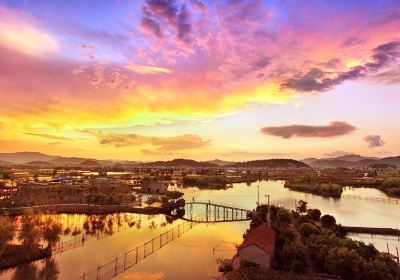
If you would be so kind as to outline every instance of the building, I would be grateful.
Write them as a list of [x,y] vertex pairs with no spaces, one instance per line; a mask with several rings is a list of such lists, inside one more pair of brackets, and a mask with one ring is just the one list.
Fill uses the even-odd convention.
[[152,181],[153,182],[147,182],[142,184],[141,191],[143,192],[155,194],[161,194],[165,193],[168,189],[168,186],[165,184],[160,182],[156,182]]
[[234,269],[239,268],[241,262],[249,262],[257,265],[261,268],[265,269],[270,270],[274,254],[275,246],[275,241],[276,235],[275,231],[268,227],[266,223],[260,226],[249,231],[246,235],[242,244],[238,247],[238,251],[237,256],[233,262]]

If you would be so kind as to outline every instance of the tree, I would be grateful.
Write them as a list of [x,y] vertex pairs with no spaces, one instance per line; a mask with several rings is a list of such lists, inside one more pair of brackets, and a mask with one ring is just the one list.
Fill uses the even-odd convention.
[[62,232],[62,228],[60,224],[55,222],[50,218],[49,218],[42,224],[42,228],[41,231],[43,240],[47,241],[48,247],[47,245],[48,250],[52,250],[51,249],[55,243],[56,243],[60,240],[60,236]]
[[302,236],[302,237],[307,238],[312,235],[320,233],[319,232],[318,228],[316,228],[313,224],[309,223],[303,223],[302,225],[301,223],[300,229],[299,229]]
[[8,217],[2,216],[0,216],[0,256],[1,256],[8,242],[13,239],[14,235],[14,229],[13,225],[11,221]]
[[325,262],[324,266],[326,271],[331,274],[339,275],[344,279],[353,279],[351,280],[363,279],[362,274],[365,270],[366,264],[364,260],[363,260],[355,250],[344,247],[332,247],[328,252]]
[[307,211],[307,202],[302,200],[299,200],[298,203],[297,207],[297,211],[301,213],[306,213]]
[[346,229],[340,224],[338,224],[335,229],[335,233],[337,237],[342,238],[346,237],[347,235],[348,234]]
[[309,213],[310,213],[311,220],[312,218],[315,221],[319,221],[321,216],[321,211],[318,209],[311,209]]
[[309,265],[309,259],[307,253],[306,247],[305,246],[294,243],[288,243],[290,244],[285,244],[282,251],[282,258],[284,262],[284,269],[288,271],[292,271],[298,273],[304,273],[308,271]]
[[336,221],[334,217],[330,215],[325,215],[321,217],[321,225],[325,228],[331,228],[336,225]]
[[287,225],[291,223],[292,221],[292,214],[286,209],[282,208],[278,210],[277,214],[277,218],[278,222],[284,225]]
[[41,239],[41,229],[40,231],[41,222],[38,216],[33,214],[32,210],[28,211],[22,216],[21,221],[21,226],[18,237],[18,240],[21,241],[24,246],[29,250],[31,250],[38,247],[40,239]]

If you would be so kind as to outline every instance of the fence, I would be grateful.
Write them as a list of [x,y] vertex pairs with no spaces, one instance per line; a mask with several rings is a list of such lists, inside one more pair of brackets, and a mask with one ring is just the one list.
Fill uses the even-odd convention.
[[308,274],[296,274],[292,272],[286,271],[271,271],[267,272],[261,271],[253,271],[251,272],[250,272],[252,280],[266,280],[270,279],[289,280],[341,280],[340,276],[325,274],[314,273]]
[[[54,245],[52,249],[52,255],[59,254],[82,246],[86,243],[85,242],[93,238],[96,238],[97,240],[109,237],[116,233],[118,233],[126,230],[132,228],[134,224],[131,224],[127,222],[123,223],[125,224],[119,225],[118,226],[116,232],[112,231],[113,232],[109,232],[97,230],[97,232],[93,234],[89,234],[81,233],[71,239],[66,241],[60,242]],[[148,220],[153,220],[156,215],[148,215]]]
[[67,241],[58,243],[53,246],[52,249],[52,255],[59,254],[63,253],[63,252],[83,246],[85,242],[87,239],[85,234],[79,234],[79,235]]
[[[86,273],[76,279],[77,280],[108,280],[114,277],[132,267],[142,260],[160,249],[172,241],[178,238],[185,233],[194,227],[197,223],[188,221],[183,223],[176,226],[170,230],[131,250],[126,252],[107,263],[103,265],[97,267],[97,269]],[[205,215],[202,214],[198,216]]]
[[370,197],[366,197],[355,195],[343,195],[339,198],[344,198],[358,200],[364,200],[377,202],[395,204],[400,205],[400,201],[399,199],[387,198]]

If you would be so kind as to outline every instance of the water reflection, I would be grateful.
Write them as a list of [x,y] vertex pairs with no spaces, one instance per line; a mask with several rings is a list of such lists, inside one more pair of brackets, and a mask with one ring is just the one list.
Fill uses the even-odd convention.
[[14,280],[34,280],[38,279],[43,280],[54,280],[58,279],[59,271],[58,265],[54,258],[49,258],[39,262],[23,264],[17,267],[11,279]]
[[[48,267],[50,279],[68,280],[73,279],[106,263],[127,251],[169,230],[181,222],[176,217],[160,215],[149,216],[136,214],[121,213],[110,215],[50,215],[62,225],[63,231],[62,241],[67,241],[82,234],[86,235],[89,240],[82,246],[53,257],[53,269],[50,262],[46,266],[45,261],[41,261],[11,269],[0,274],[0,279],[37,279],[29,277],[38,277],[43,265]],[[213,250],[222,241],[229,243],[241,243],[244,230],[249,227],[249,222],[231,222],[219,224],[198,225],[180,237],[150,256],[130,270],[118,276],[119,279],[189,279],[200,280],[218,276],[218,259],[231,257],[234,253],[230,245],[222,250]],[[189,201],[194,200],[207,201],[249,209],[255,208],[257,199],[257,190],[256,186],[260,185],[260,198],[262,202],[266,202],[265,195],[269,194],[273,204],[280,204],[290,208],[294,207],[295,200],[306,200],[310,208],[319,208],[324,215],[328,213],[334,215],[337,221],[346,225],[356,225],[383,227],[400,227],[400,216],[399,205],[388,204],[361,200],[323,198],[318,196],[291,191],[283,187],[283,182],[277,181],[263,181],[251,184],[234,184],[232,188],[225,190],[201,190],[197,188],[180,189],[184,192],[184,198]],[[383,193],[377,190],[365,188],[346,188],[344,193],[363,196],[388,197]],[[376,245],[383,251],[386,247],[386,240]],[[390,248],[394,248],[397,244],[390,244]],[[379,240],[372,240],[374,244]]]

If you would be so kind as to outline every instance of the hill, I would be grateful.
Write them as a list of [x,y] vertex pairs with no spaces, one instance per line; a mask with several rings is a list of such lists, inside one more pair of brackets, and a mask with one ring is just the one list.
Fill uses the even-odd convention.
[[58,157],[53,160],[49,161],[53,164],[56,165],[79,165],[83,162],[87,160],[86,158],[70,157]]
[[359,161],[363,160],[378,159],[374,157],[366,157],[359,155],[354,154],[351,154],[347,155],[339,156],[333,159],[348,161]]
[[25,164],[30,165],[50,165],[52,164],[46,161],[32,161]]
[[227,166],[230,165],[235,164],[235,162],[229,161],[225,161],[217,159],[210,161],[206,161],[209,163],[217,165],[223,167],[223,166]]
[[158,161],[139,164],[143,166],[156,167],[186,167],[199,168],[218,167],[218,165],[212,163],[206,162],[199,162],[194,160],[188,159],[173,159],[175,160],[167,161]]
[[99,166],[101,165],[98,161],[90,159],[86,159],[88,160],[85,160],[78,165],[85,166]]
[[333,158],[311,159],[305,159],[301,161],[306,163],[313,167],[320,168],[336,168],[340,167],[355,168],[365,168],[376,164],[381,165],[390,165],[395,166],[399,168],[400,166],[400,156],[394,157],[379,158],[371,157],[365,157],[358,155],[347,155]]
[[25,164],[29,162],[38,161],[49,161],[53,160],[57,157],[56,156],[52,156],[37,152],[18,152],[14,153],[0,153],[0,160],[11,163],[12,164]]
[[230,167],[241,168],[310,168],[310,166],[303,162],[291,159],[270,159],[266,160],[256,160],[244,162],[236,163],[232,165],[230,165]]

